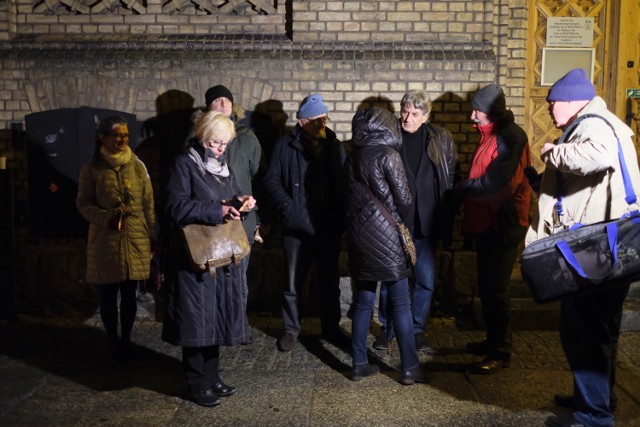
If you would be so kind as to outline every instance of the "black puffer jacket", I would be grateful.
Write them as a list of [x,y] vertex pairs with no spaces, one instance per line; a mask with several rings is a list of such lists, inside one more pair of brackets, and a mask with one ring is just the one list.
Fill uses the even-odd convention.
[[395,218],[399,219],[405,216],[412,201],[402,160],[399,151],[402,142],[399,122],[390,111],[375,108],[355,113],[352,124],[353,143],[354,149],[345,166],[347,179],[347,237],[352,278],[359,280],[386,281],[395,281],[408,276],[409,272],[397,231],[385,218],[377,208],[363,184],[369,187],[372,192]]

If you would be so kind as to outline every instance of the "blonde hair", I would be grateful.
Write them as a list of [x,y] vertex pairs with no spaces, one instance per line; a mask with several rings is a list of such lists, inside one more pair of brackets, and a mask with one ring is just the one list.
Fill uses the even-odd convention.
[[216,140],[217,141],[232,141],[236,136],[235,128],[234,124],[227,116],[220,112],[214,111],[208,111],[199,115],[195,119],[194,129],[196,137],[203,142]]

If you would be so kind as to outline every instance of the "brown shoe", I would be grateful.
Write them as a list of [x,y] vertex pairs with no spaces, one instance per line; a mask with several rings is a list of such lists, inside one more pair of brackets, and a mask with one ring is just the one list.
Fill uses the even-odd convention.
[[280,351],[287,352],[293,350],[297,342],[298,338],[298,333],[290,331],[286,331],[282,337],[278,341],[278,348]]

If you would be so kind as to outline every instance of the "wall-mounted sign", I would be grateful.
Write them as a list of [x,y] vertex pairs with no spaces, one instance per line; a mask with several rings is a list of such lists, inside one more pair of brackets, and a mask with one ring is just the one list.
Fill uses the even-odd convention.
[[640,98],[640,88],[627,88],[626,91],[626,98]]
[[593,41],[594,17],[547,17],[546,40],[546,46],[551,47],[578,47],[589,48],[593,47]]
[[589,78],[593,83],[593,77],[595,57],[595,49],[571,48],[543,48],[542,56],[541,81],[541,86],[550,86],[572,69],[577,68],[583,68]]

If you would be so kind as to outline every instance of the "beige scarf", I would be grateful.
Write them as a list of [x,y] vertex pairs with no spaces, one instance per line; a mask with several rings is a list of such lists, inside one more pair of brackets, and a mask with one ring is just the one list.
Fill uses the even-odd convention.
[[114,169],[117,170],[124,165],[130,161],[133,153],[128,145],[125,150],[114,153],[109,151],[103,146],[100,147],[100,152],[109,165]]

